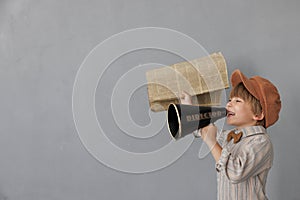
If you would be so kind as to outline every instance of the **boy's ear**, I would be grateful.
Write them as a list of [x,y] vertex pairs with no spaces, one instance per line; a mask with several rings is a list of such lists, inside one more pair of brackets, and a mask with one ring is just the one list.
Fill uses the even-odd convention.
[[264,118],[264,113],[262,112],[259,114],[255,114],[253,119],[257,121],[263,120]]

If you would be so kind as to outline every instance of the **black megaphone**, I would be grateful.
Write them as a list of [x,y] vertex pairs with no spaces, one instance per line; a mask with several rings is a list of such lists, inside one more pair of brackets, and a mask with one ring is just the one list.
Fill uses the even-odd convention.
[[197,130],[206,126],[222,118],[226,117],[227,111],[225,107],[221,107],[201,106],[194,105],[176,104],[172,103],[168,105],[167,115],[168,125],[168,129],[173,139],[177,140],[189,134],[193,133],[193,131]]

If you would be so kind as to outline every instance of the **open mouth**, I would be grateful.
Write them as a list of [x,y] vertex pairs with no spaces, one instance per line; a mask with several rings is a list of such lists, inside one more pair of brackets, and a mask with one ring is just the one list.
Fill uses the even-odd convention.
[[235,115],[235,113],[231,111],[227,111],[227,117],[231,117]]

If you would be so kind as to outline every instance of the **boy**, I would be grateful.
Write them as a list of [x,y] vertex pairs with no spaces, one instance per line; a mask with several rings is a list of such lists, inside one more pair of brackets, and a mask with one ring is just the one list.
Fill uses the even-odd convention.
[[[232,74],[231,79],[232,89],[230,95],[230,99],[226,106],[227,112],[227,124],[235,126],[235,129],[228,131],[223,131],[217,138],[217,129],[212,123],[196,132],[195,137],[200,136],[208,146],[216,162],[216,166],[218,183],[218,200],[267,200],[265,189],[267,176],[273,161],[273,149],[271,141],[265,130],[272,125],[278,120],[281,107],[280,96],[275,86],[269,81],[259,76],[255,76],[249,79],[237,69]],[[191,97],[187,93],[183,93],[181,99],[181,103],[187,104],[191,104]]]

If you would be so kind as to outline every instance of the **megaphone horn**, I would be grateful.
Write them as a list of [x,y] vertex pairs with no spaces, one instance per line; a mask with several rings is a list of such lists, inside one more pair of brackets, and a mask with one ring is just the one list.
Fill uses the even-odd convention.
[[172,138],[177,140],[191,133],[196,130],[204,127],[211,123],[212,123],[226,116],[227,112],[225,107],[202,106],[191,105],[179,104],[170,103],[168,107],[167,115],[168,125],[168,129],[170,133]]

